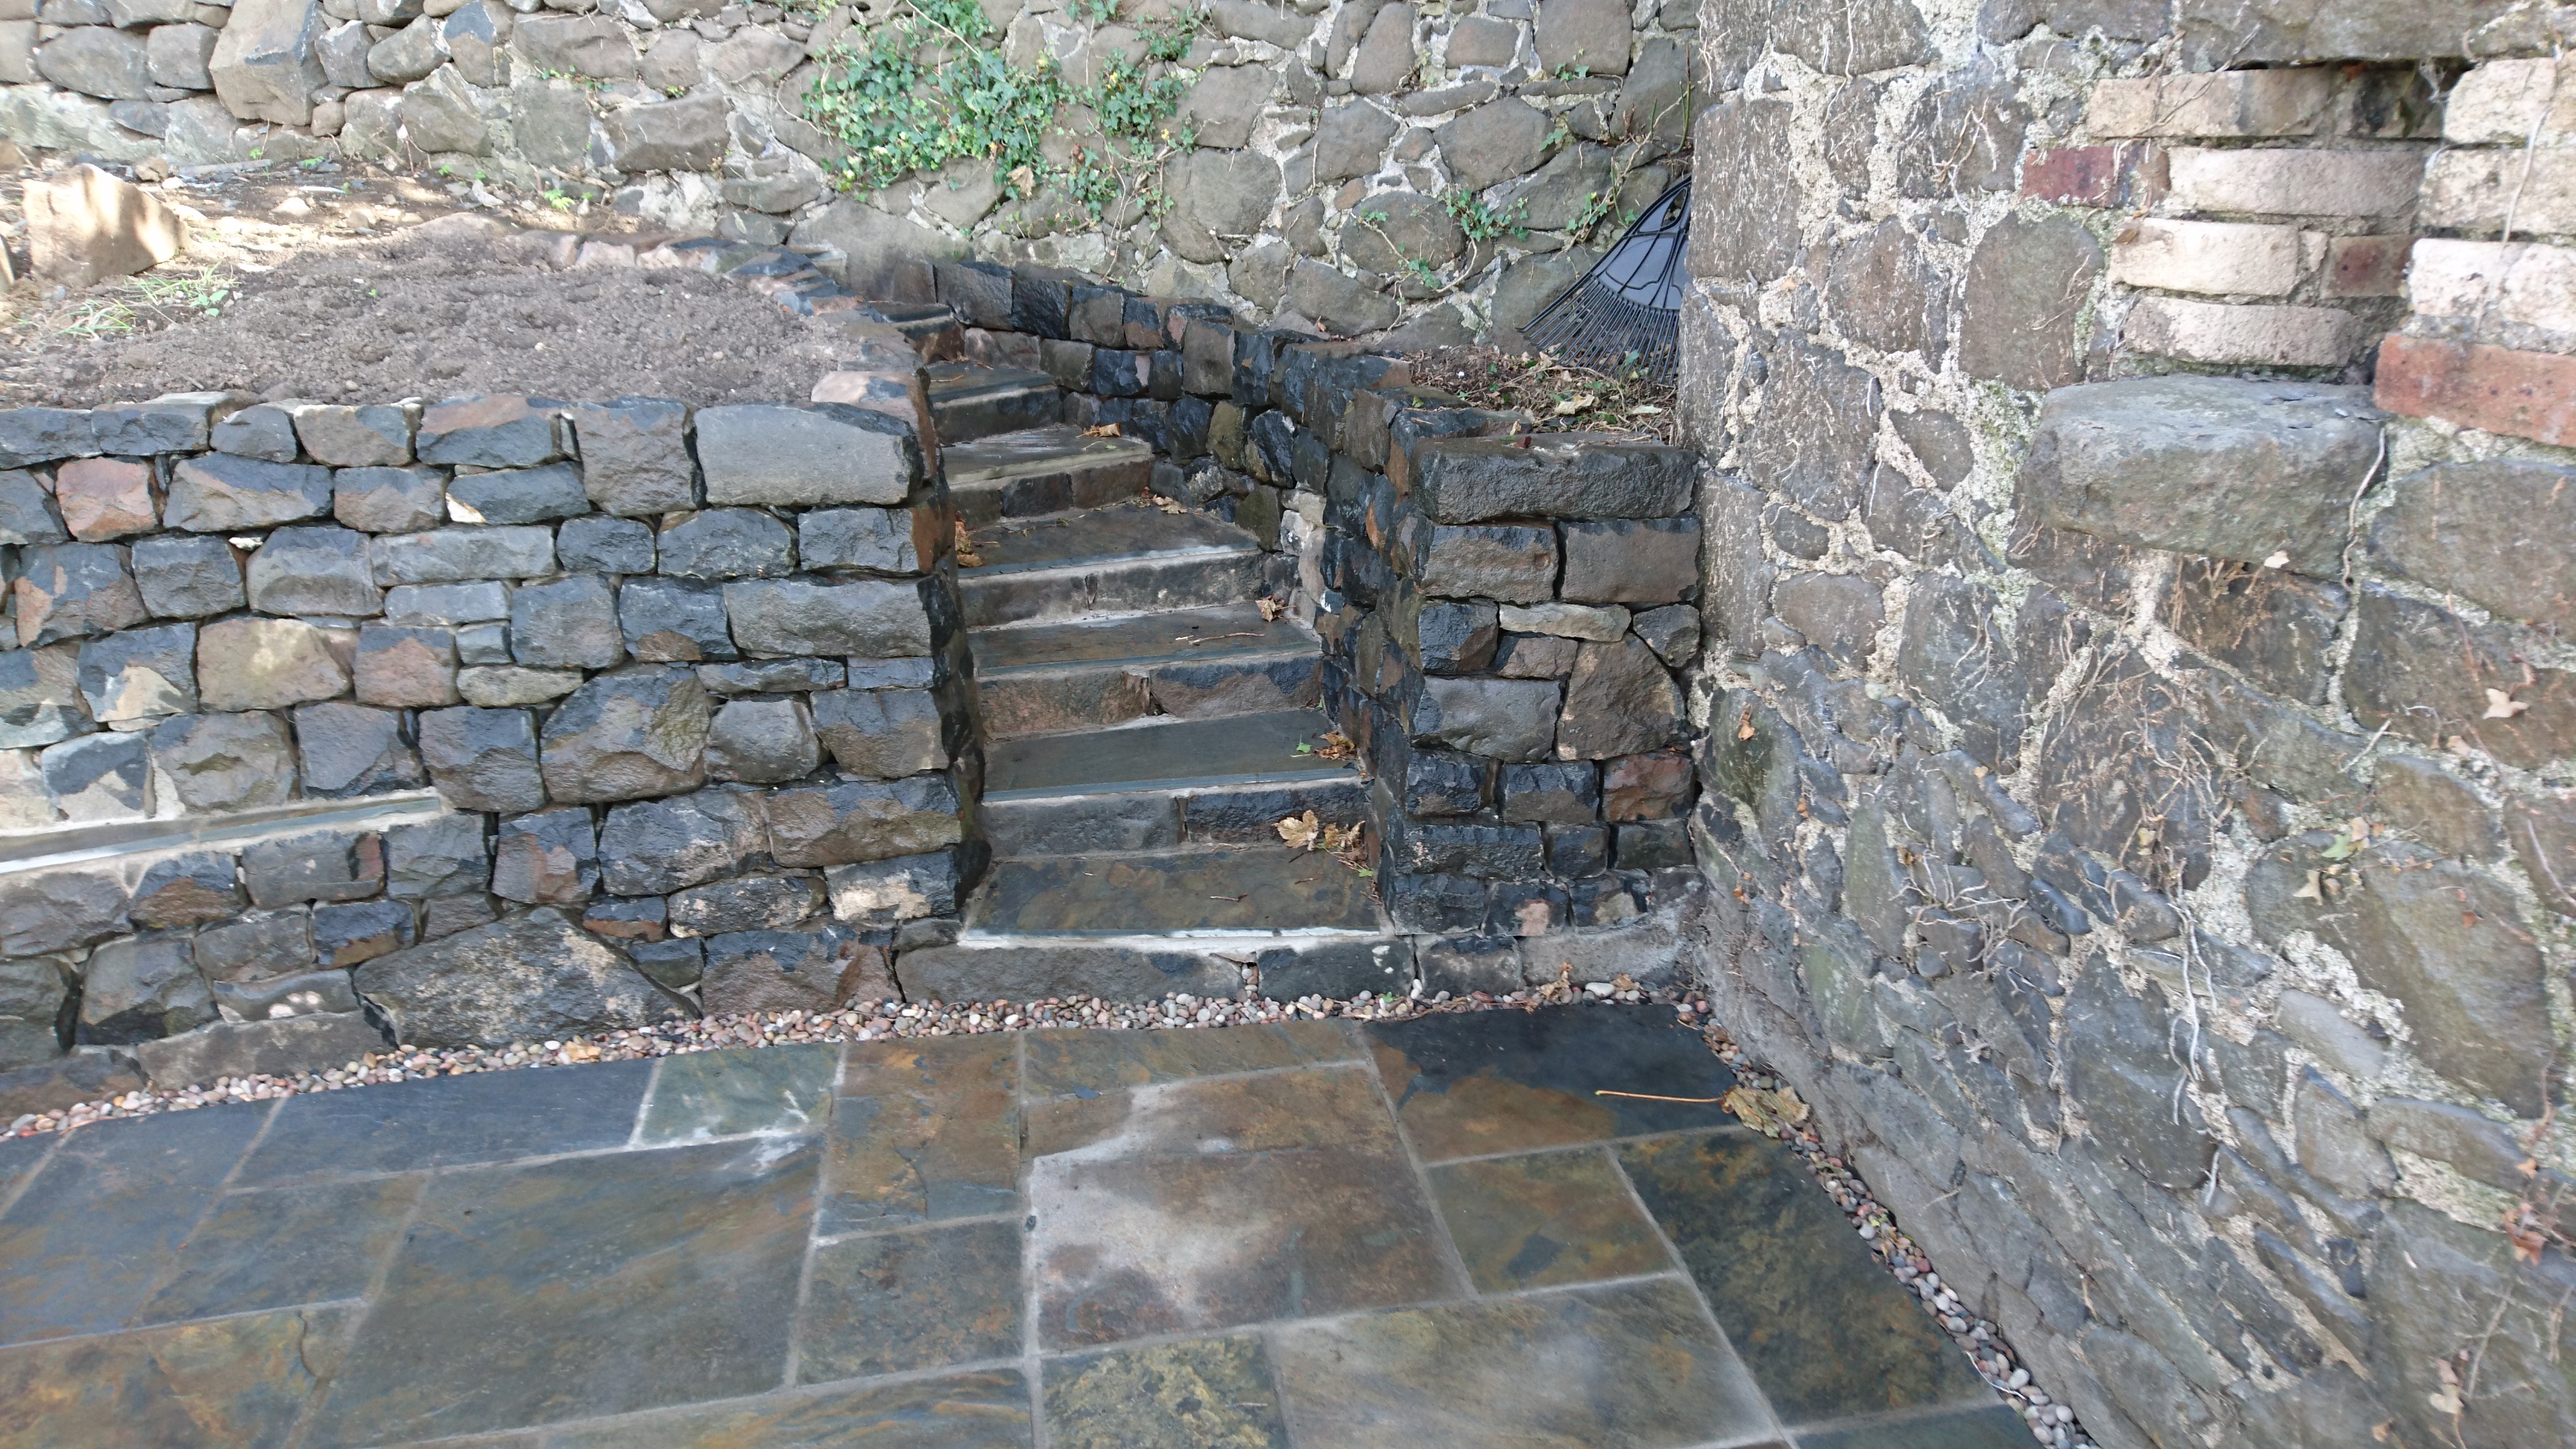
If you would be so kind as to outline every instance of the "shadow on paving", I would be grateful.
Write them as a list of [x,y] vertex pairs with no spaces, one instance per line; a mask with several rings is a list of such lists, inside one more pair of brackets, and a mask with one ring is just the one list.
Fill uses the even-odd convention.
[[65,1138],[0,1143],[0,1445],[605,1446],[1033,1446],[1039,1423],[1056,1449],[1514,1444],[1833,1449],[2007,1449],[2028,1437],[1788,1153],[1719,1112],[1714,1100],[1733,1080],[1696,1035],[1655,1008],[1575,1007],[1182,1031],[1046,1032],[706,1053],[635,1063],[449,1078],[100,1124]]

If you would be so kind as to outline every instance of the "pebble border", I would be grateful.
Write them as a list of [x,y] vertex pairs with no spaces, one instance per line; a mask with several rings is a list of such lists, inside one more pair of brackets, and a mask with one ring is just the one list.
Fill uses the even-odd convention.
[[[1778,1092],[1785,1082],[1751,1063],[1698,994],[1601,983],[1575,990],[1564,987],[1427,1000],[1364,995],[1345,1001],[1313,996],[1294,1001],[1202,999],[1184,993],[1146,1003],[1113,1002],[1091,997],[1047,998],[1034,1003],[857,1002],[835,1013],[783,1012],[707,1018],[539,1043],[444,1049],[401,1047],[319,1073],[217,1079],[211,1084],[137,1091],[48,1113],[21,1115],[2,1136],[20,1137],[217,1104],[272,1100],[307,1093],[502,1070],[642,1059],[723,1049],[966,1035],[1048,1028],[1181,1029],[1319,1020],[1397,1021],[1430,1015],[1586,1002],[1670,1004],[1747,1087]],[[1961,1302],[1846,1161],[1828,1153],[1813,1128],[1802,1125],[1766,1131],[1796,1154],[1884,1266],[1951,1337],[1988,1385],[2019,1411],[2037,1443],[2050,1449],[2096,1449],[2068,1407],[2041,1390],[1992,1322],[1967,1315]]]

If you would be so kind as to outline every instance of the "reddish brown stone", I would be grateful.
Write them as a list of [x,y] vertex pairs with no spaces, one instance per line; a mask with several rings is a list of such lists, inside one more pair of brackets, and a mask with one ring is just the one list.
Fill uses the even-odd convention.
[[1605,819],[1617,822],[1674,818],[1688,804],[1692,774],[1689,758],[1679,750],[1619,757],[1605,761],[1602,785]]
[[2407,266],[2415,238],[2410,235],[2336,237],[2330,244],[2325,289],[2328,298],[2405,296]]
[[2132,142],[2124,145],[2063,148],[2036,152],[2023,164],[2023,197],[2068,205],[2094,207],[2151,206],[2164,190],[2164,153],[2157,147]]
[[2382,345],[2376,379],[2376,404],[2384,410],[2403,415],[2440,418],[2454,424],[2556,444],[2576,444],[2576,358],[2392,335]]
[[149,464],[99,456],[66,462],[56,471],[56,500],[67,529],[82,542],[102,542],[154,530],[158,525],[152,489],[152,471]]

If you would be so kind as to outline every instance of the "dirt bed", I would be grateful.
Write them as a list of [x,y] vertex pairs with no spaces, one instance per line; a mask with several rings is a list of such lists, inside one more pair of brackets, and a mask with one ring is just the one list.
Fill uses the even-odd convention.
[[499,229],[486,217],[457,214],[380,235],[348,236],[298,228],[257,262],[223,242],[243,229],[232,216],[217,217],[201,247],[139,279],[58,298],[25,281],[12,291],[12,346],[0,354],[0,405],[90,406],[183,391],[235,388],[269,398],[370,401],[492,393],[526,393],[573,401],[656,395],[698,402],[803,400],[830,365],[830,350],[814,329],[741,283],[684,270],[601,267],[556,271],[491,233]]
[[1486,346],[1450,346],[1431,349],[1411,357],[1411,375],[1417,386],[1448,392],[1475,406],[1531,413],[1541,431],[1606,432],[1654,442],[1671,442],[1675,439],[1677,397],[1674,385],[1635,375],[1619,376],[1557,363],[1550,357],[1517,354]]

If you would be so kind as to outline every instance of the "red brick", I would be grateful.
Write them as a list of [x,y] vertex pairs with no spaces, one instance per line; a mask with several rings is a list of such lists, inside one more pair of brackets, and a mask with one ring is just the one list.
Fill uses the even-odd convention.
[[2023,197],[2069,205],[2096,207],[2151,206],[2163,190],[2163,153],[2151,145],[2130,144],[2065,148],[2034,153],[2024,164]]
[[2403,415],[2437,417],[2457,425],[2563,445],[2576,444],[2576,358],[2392,335],[2381,347],[2376,382],[2376,403],[2383,410]]
[[2406,269],[2414,238],[2410,235],[2336,237],[2330,244],[2325,295],[2337,298],[2405,296]]

